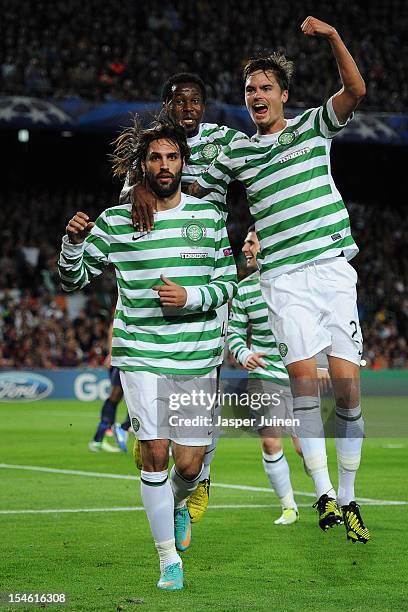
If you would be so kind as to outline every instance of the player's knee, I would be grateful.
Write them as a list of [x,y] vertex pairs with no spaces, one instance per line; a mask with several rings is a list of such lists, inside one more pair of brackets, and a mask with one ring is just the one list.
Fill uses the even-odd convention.
[[275,454],[282,450],[282,446],[281,439],[279,438],[262,438],[261,442],[262,446],[262,449],[265,453],[270,455]]
[[342,409],[352,409],[356,407],[360,404],[360,385],[359,378],[351,376],[347,378],[336,378],[332,377],[334,394],[336,402],[336,406]]
[[168,445],[164,445],[162,440],[151,440],[147,441],[141,441],[141,451],[143,470],[159,472],[167,469],[168,465]]
[[327,469],[327,456],[323,453],[319,453],[317,454],[311,455],[304,457],[305,463],[310,473],[315,473]]
[[344,455],[338,452],[337,456],[339,465],[345,470],[350,472],[357,471],[360,465],[361,454],[352,454]]
[[360,394],[358,390],[348,389],[350,390],[345,391],[341,394],[336,394],[336,406],[344,410],[350,410],[356,408],[360,403]]
[[201,472],[202,468],[202,461],[195,461],[187,465],[176,465],[177,471],[181,477],[188,481],[193,481],[198,477]]
[[318,396],[317,366],[315,357],[290,364],[287,367],[291,382],[293,396]]

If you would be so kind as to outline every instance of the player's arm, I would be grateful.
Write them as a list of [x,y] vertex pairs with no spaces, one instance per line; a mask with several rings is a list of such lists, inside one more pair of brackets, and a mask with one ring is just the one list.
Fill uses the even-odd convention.
[[220,208],[221,212],[225,212],[219,204],[221,202],[225,205],[225,200],[229,184],[232,181],[236,178],[231,145],[228,145],[221,150],[218,156],[201,176],[193,183],[189,187],[189,193],[195,197],[208,199]]
[[58,270],[62,287],[66,291],[73,291],[82,288],[89,283],[92,278],[100,275],[109,263],[108,257],[109,253],[109,241],[108,226],[106,222],[104,212],[93,224],[85,212],[77,212],[69,222],[66,228],[66,233],[62,241],[62,246],[58,262]]
[[342,89],[333,96],[332,102],[334,112],[340,124],[344,124],[353,112],[365,95],[366,91],[365,83],[354,60],[342,40],[336,29],[328,24],[309,15],[300,26],[304,34],[310,36],[319,36],[327,39],[331,46],[333,53],[336,60],[342,84]]
[[267,353],[255,353],[250,350],[247,345],[247,335],[249,323],[248,315],[246,310],[243,296],[238,287],[238,292],[232,301],[231,310],[231,316],[228,325],[227,337],[229,350],[237,361],[246,369],[250,371],[256,369],[256,367],[265,367],[265,363],[261,358]]
[[237,289],[237,276],[235,263],[229,241],[225,224],[220,214],[216,213],[218,217],[215,234],[215,248],[214,266],[211,280],[207,285],[184,287],[178,285],[161,274],[162,285],[157,285],[152,288],[158,292],[161,305],[167,307],[178,307],[183,308],[187,311],[207,311],[219,308],[233,297]]

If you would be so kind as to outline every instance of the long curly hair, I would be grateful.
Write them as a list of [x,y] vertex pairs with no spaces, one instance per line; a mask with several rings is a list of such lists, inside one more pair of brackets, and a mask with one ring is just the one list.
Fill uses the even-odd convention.
[[176,123],[166,114],[163,113],[153,121],[149,127],[143,129],[140,118],[136,113],[133,117],[132,126],[124,130],[115,140],[112,144],[114,145],[114,153],[110,156],[114,175],[122,179],[128,175],[129,184],[133,184],[142,178],[142,174],[141,162],[145,161],[150,142],[163,139],[172,142],[178,146],[182,160],[187,163],[190,155],[190,150],[188,146],[185,131],[180,125]]

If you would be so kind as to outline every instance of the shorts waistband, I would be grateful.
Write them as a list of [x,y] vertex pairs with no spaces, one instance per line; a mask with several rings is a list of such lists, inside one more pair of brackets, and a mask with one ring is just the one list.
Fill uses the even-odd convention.
[[[306,262],[299,266],[289,271],[285,272],[285,274],[293,274],[302,270],[313,267],[324,265],[338,261],[344,260],[347,261],[347,258],[343,250],[342,252],[337,255],[334,255],[331,257],[314,260]],[[270,277],[266,276],[267,277],[263,276],[261,271],[260,281],[261,285],[275,279],[279,278],[279,275]]]
[[292,271],[288,272],[288,274],[293,274],[299,271],[307,269],[311,269],[326,265],[331,264],[335,262],[342,261],[345,256],[339,255],[328,258],[320,259],[308,262],[307,262],[302,266]]
[[319,260],[313,261],[307,264],[306,265],[305,267],[318,265],[324,265],[328,263],[331,263],[337,260],[343,256],[339,255],[333,257]]
[[341,254],[328,258],[327,258],[316,260],[311,261],[306,263],[302,266],[298,268],[297,268],[291,272],[289,272],[289,274],[308,267],[311,267],[323,265],[337,261],[341,258],[345,258],[345,256],[343,252]]

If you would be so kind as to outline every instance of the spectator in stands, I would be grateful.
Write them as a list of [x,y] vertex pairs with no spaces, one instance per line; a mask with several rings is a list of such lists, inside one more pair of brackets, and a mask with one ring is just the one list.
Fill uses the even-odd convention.
[[[330,78],[320,79],[323,71],[325,75],[336,74],[331,68],[331,60],[318,44],[306,45],[298,36],[294,16],[305,13],[305,4],[299,0],[279,4],[279,10],[274,10],[269,0],[250,1],[214,0],[186,3],[174,0],[156,9],[153,3],[124,0],[118,5],[97,0],[59,2],[44,0],[40,3],[18,2],[0,1],[4,38],[0,54],[1,72],[0,92],[8,95],[63,96],[78,95],[92,100],[107,99],[122,99],[124,90],[142,100],[157,100],[161,84],[171,74],[177,72],[196,72],[212,87],[217,101],[242,105],[242,89],[239,76],[243,62],[260,50],[259,40],[268,40],[273,48],[300,59],[297,69],[296,85],[291,94],[291,106],[309,106],[319,104],[337,85]],[[346,42],[370,87],[361,108],[401,112],[406,111],[408,100],[408,81],[404,79],[407,49],[408,4],[402,0],[374,0],[370,2],[339,0],[335,3],[322,4],[317,16],[332,23],[346,33]],[[128,82],[143,84],[139,91]],[[115,41],[112,49],[107,41]]]

